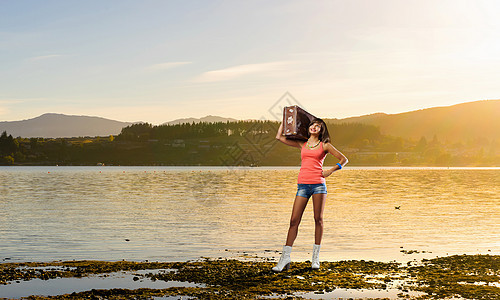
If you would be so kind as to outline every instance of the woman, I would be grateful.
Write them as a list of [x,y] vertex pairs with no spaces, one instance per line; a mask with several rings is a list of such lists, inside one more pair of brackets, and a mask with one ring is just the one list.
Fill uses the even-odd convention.
[[[298,228],[304,211],[310,197],[312,196],[315,224],[315,243],[313,247],[312,263],[311,267],[318,270],[320,266],[319,259],[319,253],[323,232],[323,213],[326,200],[327,188],[326,190],[325,178],[341,168],[348,163],[348,159],[331,144],[329,134],[325,123],[322,119],[316,118],[310,122],[308,129],[308,138],[307,142],[287,139],[282,135],[283,127],[283,122],[279,127],[276,139],[287,145],[301,149],[301,166],[298,177],[298,188],[293,206],[287,238],[282,254],[278,263],[272,270],[276,272],[281,272],[284,268],[289,269],[291,261],[290,256],[293,244],[298,232]],[[323,172],[323,163],[328,152],[341,161],[329,169]]]

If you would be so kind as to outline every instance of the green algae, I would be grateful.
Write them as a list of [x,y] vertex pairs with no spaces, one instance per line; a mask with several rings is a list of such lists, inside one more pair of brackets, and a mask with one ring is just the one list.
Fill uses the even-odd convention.
[[[418,285],[415,289],[426,293],[437,299],[442,299],[457,296],[469,299],[500,299],[500,287],[491,284],[500,284],[500,256],[484,255],[455,255],[455,256],[436,258],[430,260],[424,259],[421,266],[415,266],[408,269],[408,273],[417,280]],[[484,283],[482,286],[475,283]]]
[[[202,261],[182,262],[131,262],[77,261],[42,263],[8,263],[0,264],[0,283],[7,284],[12,281],[29,280],[35,278],[45,279],[75,277],[84,277],[93,274],[103,274],[120,271],[152,270],[136,276],[153,280],[189,282],[205,285],[201,287],[173,287],[165,289],[138,289],[134,290],[120,289],[96,290],[49,297],[32,296],[27,299],[150,299],[154,296],[175,296],[180,295],[198,299],[282,299],[287,296],[291,299],[299,299],[298,292],[312,292],[320,295],[337,289],[380,290],[396,287],[402,291],[398,296],[402,299],[447,299],[455,297],[470,299],[500,299],[500,256],[486,255],[457,255],[426,260],[416,265],[357,260],[330,262],[322,262],[320,270],[311,270],[309,262],[294,262],[290,270],[279,273],[271,272],[273,263],[266,260],[244,261],[232,259],[206,259]],[[421,292],[420,296],[411,295],[412,292]],[[159,273],[153,270],[166,269],[167,271]]]
[[32,280],[36,278],[44,280],[59,278],[84,277],[93,274],[99,274],[110,273],[120,271],[131,271],[149,269],[157,269],[168,268],[176,263],[141,262],[120,261],[118,262],[94,261],[66,261],[60,262],[41,263],[37,262],[17,263],[6,263],[0,264],[0,284],[6,284],[10,281]]

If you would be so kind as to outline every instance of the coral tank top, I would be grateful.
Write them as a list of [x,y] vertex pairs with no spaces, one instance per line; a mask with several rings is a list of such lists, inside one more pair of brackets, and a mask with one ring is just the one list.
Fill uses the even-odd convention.
[[301,150],[301,166],[298,177],[298,184],[311,184],[326,183],[325,179],[322,175],[323,163],[327,153],[323,150],[323,142],[320,142],[320,145],[314,149],[310,149],[306,146],[305,142]]

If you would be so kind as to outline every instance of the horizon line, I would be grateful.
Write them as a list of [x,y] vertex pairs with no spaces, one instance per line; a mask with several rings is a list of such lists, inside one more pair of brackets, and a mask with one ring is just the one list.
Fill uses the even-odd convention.
[[[84,117],[99,118],[111,121],[136,124],[137,123],[146,123],[154,125],[161,125],[172,122],[178,121],[184,119],[195,119],[199,120],[203,118],[210,117],[216,117],[228,119],[233,119],[237,121],[254,121],[258,120],[273,121],[273,119],[251,118],[243,119],[239,119],[231,117],[226,117],[215,115],[210,114],[200,117],[184,117],[156,124],[145,121],[123,121],[112,119],[106,117],[94,115],[84,115],[67,113],[51,112],[47,112],[40,115],[30,118],[18,120],[4,121],[0,121],[0,123],[19,122],[32,120],[45,115],[58,115],[74,117]],[[395,115],[419,111],[430,109],[439,108],[449,107],[466,104],[478,102],[496,101],[500,101],[500,99],[484,99],[480,100],[477,100],[458,103],[457,104],[436,106],[426,107],[414,110],[400,112],[394,113],[386,113],[381,111],[365,114],[359,115],[355,115],[342,118],[336,118],[322,117],[322,119],[342,120],[347,119],[379,114],[390,115]]]

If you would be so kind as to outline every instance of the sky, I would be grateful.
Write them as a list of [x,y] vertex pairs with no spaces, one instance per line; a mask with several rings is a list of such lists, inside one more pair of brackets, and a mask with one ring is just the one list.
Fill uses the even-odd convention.
[[500,98],[500,1],[422,0],[357,0],[341,1],[301,0],[273,1],[247,0],[241,1],[143,0],[85,0],[0,0],[0,122],[28,119],[47,113],[96,116],[127,122],[141,121],[158,124],[180,118],[214,115],[239,119],[275,119],[277,115],[269,112],[291,99],[314,115],[323,118],[343,118],[380,112],[397,113],[438,106],[444,106],[473,101]]

